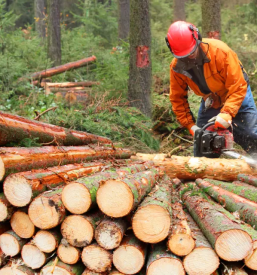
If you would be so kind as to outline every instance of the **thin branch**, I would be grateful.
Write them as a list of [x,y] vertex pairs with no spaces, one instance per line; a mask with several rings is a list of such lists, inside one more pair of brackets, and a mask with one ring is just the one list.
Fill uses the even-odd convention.
[[194,142],[188,140],[183,138],[180,136],[174,133],[171,134],[178,138],[184,141],[189,143],[194,144]]
[[59,107],[52,107],[46,110],[40,114],[37,115],[35,119],[34,117],[34,120],[39,120],[40,117],[46,113],[53,110],[53,111],[57,109]]

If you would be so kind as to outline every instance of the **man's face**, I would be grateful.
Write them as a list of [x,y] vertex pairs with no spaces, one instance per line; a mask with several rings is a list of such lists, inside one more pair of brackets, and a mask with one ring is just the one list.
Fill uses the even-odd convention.
[[199,51],[199,47],[197,47],[195,51],[187,57],[190,59],[196,59],[198,55]]

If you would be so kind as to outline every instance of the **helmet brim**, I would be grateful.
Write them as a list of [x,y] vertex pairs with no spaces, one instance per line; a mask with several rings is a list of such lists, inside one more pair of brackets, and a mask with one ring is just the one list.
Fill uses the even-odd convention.
[[197,40],[195,44],[191,49],[183,51],[178,55],[179,54],[174,54],[174,51],[173,53],[174,57],[179,59],[188,57],[189,56],[194,53],[198,46],[201,42],[202,41]]

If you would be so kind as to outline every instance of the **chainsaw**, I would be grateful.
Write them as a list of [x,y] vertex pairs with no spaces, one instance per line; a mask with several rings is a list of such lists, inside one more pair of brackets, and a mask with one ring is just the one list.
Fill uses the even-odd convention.
[[222,154],[230,157],[236,159],[241,159],[245,160],[248,164],[254,168],[257,168],[257,161],[249,157],[243,156],[233,150],[233,142],[234,144],[233,134],[229,130],[225,129],[215,129],[214,127],[215,121],[208,123],[202,128],[195,131],[194,138],[194,156],[197,157],[218,158]]

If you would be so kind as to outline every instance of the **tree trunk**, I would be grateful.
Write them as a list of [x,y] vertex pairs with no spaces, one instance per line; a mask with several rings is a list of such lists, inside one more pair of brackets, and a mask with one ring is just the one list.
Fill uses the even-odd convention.
[[146,256],[147,248],[146,244],[140,241],[131,233],[125,237],[122,242],[120,246],[114,251],[113,256],[113,263],[116,268],[121,272],[125,274],[135,274],[141,270],[145,262]]
[[92,241],[94,237],[95,228],[100,222],[103,218],[103,214],[99,211],[93,213],[86,216],[78,215],[71,215],[66,217],[61,226],[61,232],[63,237],[67,240],[70,245],[77,247],[84,247],[90,244]]
[[57,66],[61,64],[61,39],[60,14],[60,0],[47,0],[48,14],[48,27],[47,31],[48,41],[48,56],[53,62],[53,66]]
[[156,169],[150,169],[152,170],[137,173],[130,176],[131,177],[121,179],[113,180],[109,180],[102,182],[97,192],[96,198],[99,209],[109,217],[119,218],[127,215],[138,206],[144,197],[150,192],[152,188],[155,184],[158,179],[159,173]]
[[37,143],[46,143],[59,146],[64,145],[83,145],[91,143],[97,143],[112,144],[111,140],[107,138],[91,134],[85,132],[67,129],[62,127],[33,120],[28,119],[15,115],[0,112],[0,132],[1,130],[0,146],[6,145],[7,143],[14,142],[19,142],[25,138],[38,138]]
[[11,257],[15,256],[19,254],[23,246],[26,244],[27,240],[23,239],[20,238],[14,231],[10,230],[8,231],[7,231],[0,236],[0,246],[2,250],[6,256],[11,256]]
[[61,243],[58,248],[57,250],[57,254],[61,261],[67,264],[75,264],[80,260],[80,256],[81,252],[78,248],[75,247],[70,245],[65,239],[62,239]]
[[95,243],[88,246],[83,249],[81,257],[84,264],[86,266],[91,270],[97,272],[105,272],[110,270],[112,265],[112,260],[113,256],[112,253],[106,250]]
[[98,159],[106,159],[110,158],[125,159],[131,157],[131,151],[124,149],[111,149],[107,147],[100,147],[91,145],[89,146],[78,146],[62,147],[48,146],[40,147],[22,148],[8,147],[0,148],[0,181],[5,176],[9,174],[19,172],[42,168],[44,169],[49,167],[74,163],[78,163],[90,161]]
[[186,214],[186,218],[189,226],[192,232],[192,234],[195,240],[195,247],[192,252],[185,257],[183,261],[184,266],[186,271],[189,275],[206,274],[212,274],[219,266],[219,258],[202,232],[192,218],[187,212]]
[[153,246],[151,251],[149,257],[147,264],[147,270],[146,275],[152,275],[169,274],[172,269],[172,274],[181,275],[185,275],[185,271],[182,264],[181,260],[176,256],[170,252],[167,251],[166,246],[162,243]]
[[50,229],[55,227],[61,223],[64,219],[66,214],[66,211],[64,206],[61,200],[61,196],[62,188],[52,191],[48,191],[40,195],[33,200],[29,207],[28,213],[31,220],[35,226],[41,229]]
[[155,187],[143,201],[138,208],[133,217],[132,221],[132,225],[133,231],[136,237],[142,241],[148,243],[157,243],[165,239],[168,235],[170,228],[172,219],[171,198],[171,190],[170,181],[169,177],[165,176],[162,180],[159,185],[155,186]]
[[35,227],[31,220],[30,219],[27,213],[27,209],[20,209],[14,213],[11,218],[10,223],[13,231],[21,238],[28,239],[32,237],[34,235],[35,231]]
[[2,275],[11,274],[16,275],[14,274],[25,275],[35,275],[35,271],[23,264],[22,259],[20,258],[14,258],[6,264],[0,271],[0,274]]
[[104,220],[100,222],[95,231],[95,238],[97,242],[99,245],[107,250],[111,250],[117,248],[120,244],[122,240],[128,226],[127,222],[125,220],[121,219],[116,219],[116,220],[108,218],[105,218]]
[[257,177],[255,177],[251,175],[239,174],[238,177],[238,181],[244,182],[246,183],[254,186],[257,187]]
[[46,9],[46,5],[45,0],[34,0],[34,4],[35,20],[35,25],[36,31],[39,37],[43,39],[46,37],[46,23],[45,19]]
[[118,31],[118,35],[119,39],[124,40],[126,40],[127,39],[129,35],[130,25],[130,0],[118,0],[118,24],[119,26]]
[[9,202],[13,205],[18,207],[22,207],[28,205],[34,197],[48,190],[55,188],[60,185],[67,183],[80,177],[85,176],[92,173],[100,171],[105,164],[99,162],[97,163],[93,163],[71,164],[63,166],[59,166],[50,168],[31,171],[22,172],[10,175],[5,179],[4,184],[4,191],[6,195]]
[[[239,215],[240,219],[251,225],[255,228],[257,228],[257,203],[256,203],[226,190],[212,184],[207,181],[201,180],[202,179],[197,179],[196,181],[197,185],[213,198],[220,204],[229,211],[232,212],[237,212]],[[256,191],[257,193],[257,188]]]
[[174,254],[181,257],[187,255],[194,249],[195,245],[195,241],[192,235],[192,233],[189,224],[188,226],[187,218],[183,209],[183,207],[176,192],[174,192],[170,195],[172,195],[172,222],[169,236],[167,245],[169,250]]
[[48,253],[52,253],[58,246],[61,240],[61,232],[60,234],[59,230],[47,230],[49,231],[43,230],[39,230],[36,234],[33,239],[34,244],[43,252]]
[[115,171],[111,170],[107,170],[98,174],[87,177],[80,178],[75,181],[70,183],[64,187],[62,194],[62,200],[64,204],[66,209],[70,212],[74,214],[82,214],[87,212],[91,208],[96,207],[96,194],[98,189],[101,182],[104,182],[110,179],[115,179],[123,177],[127,174],[131,174],[148,169],[150,165],[154,164],[151,162],[147,162],[143,164],[130,165],[127,167],[119,168]]
[[14,211],[14,208],[7,199],[4,194],[5,193],[0,193],[0,222],[2,222],[6,220],[10,219]]
[[130,46],[130,66],[129,71],[128,94],[128,98],[130,105],[137,108],[144,114],[149,117],[151,117],[151,77],[152,79],[151,70],[151,36],[150,23],[149,0],[143,0],[139,1],[135,0],[130,0],[130,40],[129,38]]
[[81,275],[85,267],[84,266],[81,262],[78,263],[73,265],[69,265],[64,263],[56,258],[54,259],[56,260],[52,260],[45,265],[41,270],[41,275],[50,275],[48,274],[54,275],[58,275],[62,274],[69,275]]
[[203,0],[202,3],[202,36],[208,38],[221,39],[221,7],[220,0]]
[[227,181],[232,181],[237,179],[238,174],[244,173],[245,174],[257,175],[257,170],[250,167],[244,160],[232,159],[211,159],[202,157],[202,158],[189,157],[173,156],[170,158],[165,158],[165,155],[161,154],[154,154],[150,155],[144,154],[138,154],[130,158],[137,160],[152,160],[157,165],[163,166],[165,173],[171,178],[187,179],[187,180],[207,177],[207,178],[224,180]]
[[217,204],[211,203],[201,197],[202,196],[197,195],[191,196],[192,192],[189,191],[183,194],[182,198],[189,212],[205,235],[212,246],[221,259],[228,261],[239,261],[244,259],[248,254],[252,248],[252,240],[250,235],[242,228],[240,224],[230,219],[227,215],[227,212],[224,208],[220,209]]
[[173,19],[174,23],[176,21],[182,20],[180,21],[185,21],[186,19],[185,5],[187,0],[173,0],[174,7],[173,14]]

